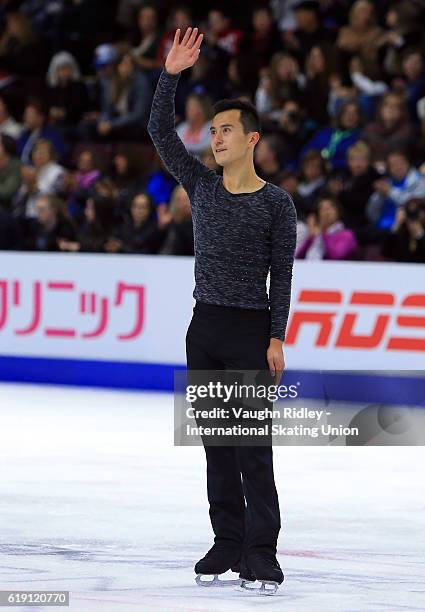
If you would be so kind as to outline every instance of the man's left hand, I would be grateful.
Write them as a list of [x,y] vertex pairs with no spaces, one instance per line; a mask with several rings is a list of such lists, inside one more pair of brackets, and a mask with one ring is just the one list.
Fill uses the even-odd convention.
[[267,359],[271,375],[274,379],[274,383],[277,385],[279,384],[285,365],[284,357],[283,352],[283,341],[279,339],[275,338],[270,338],[270,342],[269,347],[267,351]]

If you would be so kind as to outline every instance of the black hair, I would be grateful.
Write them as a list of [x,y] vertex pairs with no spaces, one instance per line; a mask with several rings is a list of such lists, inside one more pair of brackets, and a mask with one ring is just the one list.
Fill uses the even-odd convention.
[[237,109],[241,111],[240,118],[243,128],[245,134],[255,131],[261,133],[261,121],[256,107],[252,104],[250,102],[238,99],[224,99],[215,103],[214,108],[213,106],[214,115],[224,111]]

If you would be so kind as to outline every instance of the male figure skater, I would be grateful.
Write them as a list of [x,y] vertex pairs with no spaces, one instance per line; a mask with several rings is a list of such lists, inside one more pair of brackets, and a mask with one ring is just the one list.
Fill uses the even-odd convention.
[[[296,238],[296,211],[290,196],[283,190],[259,178],[254,170],[253,153],[260,136],[260,124],[255,106],[237,99],[217,102],[211,128],[211,146],[217,163],[223,167],[223,177],[208,168],[188,152],[175,131],[174,96],[181,71],[192,66],[198,58],[203,35],[196,29],[188,28],[182,39],[178,29],[156,88],[148,128],[155,146],[168,169],[188,192],[192,208],[195,244],[195,309],[186,337],[187,370],[269,370],[277,385],[284,368],[283,346],[290,303],[291,282]],[[276,557],[277,539],[281,524],[278,498],[274,480],[271,444],[263,446],[204,446],[206,454],[209,512],[215,537],[213,546],[195,566],[196,574],[221,574],[230,569],[238,571],[243,580],[273,581],[277,587],[284,579]],[[266,280],[270,269],[270,295],[266,290]]]

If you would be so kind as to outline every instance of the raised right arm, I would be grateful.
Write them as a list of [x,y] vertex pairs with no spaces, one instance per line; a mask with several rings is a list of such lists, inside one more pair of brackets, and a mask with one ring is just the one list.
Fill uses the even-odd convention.
[[197,29],[191,33],[189,28],[180,44],[179,39],[179,30],[177,30],[172,48],[169,54],[164,68],[160,76],[153,99],[150,117],[148,125],[148,131],[161,158],[169,171],[184,188],[191,197],[200,178],[211,171],[196,158],[187,151],[183,143],[177,134],[175,127],[175,114],[174,103],[175,93],[180,75],[182,70],[194,64],[199,55],[199,49],[202,39],[202,34],[196,39]]
[[148,126],[148,130],[157,151],[169,171],[188,193],[189,197],[193,194],[197,182],[201,176],[209,171],[207,167],[187,151],[185,146],[177,134],[175,126],[174,98],[179,76],[170,74],[164,69],[159,79],[154,96]]

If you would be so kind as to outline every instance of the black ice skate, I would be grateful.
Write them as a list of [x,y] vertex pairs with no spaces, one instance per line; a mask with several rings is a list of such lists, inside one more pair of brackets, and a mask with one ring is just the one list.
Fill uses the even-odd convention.
[[[235,572],[239,571],[240,565],[240,560],[241,552],[239,548],[231,547],[220,544],[214,544],[213,546],[201,560],[195,564],[196,582],[199,586],[222,586],[241,585],[241,579],[227,579],[221,580],[218,576],[226,572],[230,569]],[[213,577],[213,579],[202,580],[203,576]]]
[[[278,585],[282,583],[284,579],[282,571],[275,555],[271,553],[252,553],[247,556],[246,566],[243,571],[241,570],[241,588],[262,595],[274,595],[277,591]],[[255,580],[261,582],[260,588],[254,585]]]

